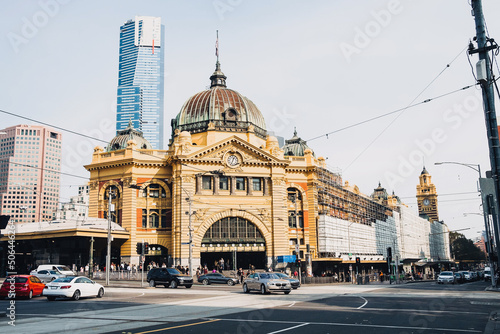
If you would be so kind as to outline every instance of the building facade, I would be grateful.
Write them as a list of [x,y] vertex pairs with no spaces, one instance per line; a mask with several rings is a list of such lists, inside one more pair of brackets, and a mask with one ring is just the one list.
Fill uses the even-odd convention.
[[438,209],[437,192],[435,185],[431,182],[431,177],[425,167],[424,167],[419,178],[419,185],[417,185],[417,199],[419,215],[428,217],[430,221],[439,221]]
[[419,262],[431,263],[435,259],[449,259],[449,251],[440,246],[446,243],[446,233],[430,235],[435,230],[446,231],[444,223],[433,228],[430,222],[413,213],[394,195],[389,196],[380,185],[371,196],[363,195],[357,187],[343,181],[340,173],[327,169],[324,157],[318,157],[296,133],[281,148],[276,138],[268,135],[264,118],[254,103],[236,91],[227,88],[226,79],[217,60],[216,69],[210,78],[211,88],[189,97],[172,123],[172,136],[168,150],[151,149],[142,134],[130,126],[118,134],[106,148],[96,147],[90,164],[84,167],[90,172],[89,213],[91,217],[107,218],[111,214],[111,219],[130,233],[130,238],[120,246],[120,255],[123,261],[137,264],[136,243],[147,242],[154,251],[147,256],[147,260],[173,265],[213,267],[221,258],[229,268],[286,268],[298,257],[303,271],[309,275],[329,271],[346,271],[358,258],[364,270],[386,270],[388,247],[401,261],[401,267],[407,259],[409,269]]
[[61,158],[61,143],[62,137],[60,133],[44,126],[26,125],[18,125],[0,130],[0,214],[10,216],[12,222],[38,222],[52,219],[58,207],[60,184]]
[[84,221],[88,216],[89,190],[89,185],[84,185],[78,187],[78,196],[71,196],[69,203],[62,203],[60,209],[58,209],[55,215],[54,220],[79,220]]
[[116,127],[117,131],[124,130],[131,120],[135,129],[143,132],[144,136],[155,149],[163,149],[164,143],[164,27],[161,23],[161,17],[136,16],[134,20],[126,21],[120,29],[119,65],[117,99],[117,112]]

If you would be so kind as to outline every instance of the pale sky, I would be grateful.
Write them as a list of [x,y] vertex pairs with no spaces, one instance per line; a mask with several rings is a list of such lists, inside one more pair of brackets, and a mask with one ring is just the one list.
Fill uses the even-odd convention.
[[[470,238],[477,237],[484,226],[476,183],[478,173],[464,166],[452,165],[435,166],[434,162],[449,161],[481,165],[483,174],[490,166],[481,96],[476,88],[467,89],[394,114],[341,131],[345,127],[430,99],[449,93],[475,83],[465,50],[476,29],[468,0],[276,1],[263,0],[135,1],[56,0],[14,1],[0,0],[2,10],[0,16],[0,109],[108,141],[115,135],[115,125],[119,30],[120,25],[137,15],[160,16],[165,27],[165,139],[171,136],[170,122],[188,98],[207,87],[215,65],[215,31],[219,30],[220,61],[228,86],[252,100],[264,115],[268,129],[287,139],[292,137],[294,128],[317,154],[326,158],[331,169],[340,170],[344,179],[369,196],[380,181],[390,194],[392,190],[417,212],[416,187],[424,162],[439,193],[439,216],[452,230],[470,228],[461,232]],[[83,166],[91,161],[93,148],[104,143],[63,132],[62,172],[89,177]],[[490,37],[500,40],[500,1],[482,0]],[[67,201],[86,180],[63,175],[61,201]],[[0,128],[29,122],[19,118],[1,114]],[[478,58],[475,54],[470,60],[474,68]],[[309,140],[330,132],[330,136]]]

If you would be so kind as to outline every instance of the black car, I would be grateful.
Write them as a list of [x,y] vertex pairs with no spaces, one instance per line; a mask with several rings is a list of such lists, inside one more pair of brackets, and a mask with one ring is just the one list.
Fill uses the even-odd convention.
[[216,283],[222,284],[226,284],[230,286],[232,286],[239,283],[239,280],[235,278],[227,277],[219,273],[208,273],[198,277],[198,282],[202,283],[205,285]]
[[166,287],[176,288],[179,286],[184,286],[189,289],[193,284],[193,278],[187,275],[180,273],[177,269],[173,268],[152,268],[148,273],[147,277],[147,281],[150,287],[154,287],[157,285],[163,285]]

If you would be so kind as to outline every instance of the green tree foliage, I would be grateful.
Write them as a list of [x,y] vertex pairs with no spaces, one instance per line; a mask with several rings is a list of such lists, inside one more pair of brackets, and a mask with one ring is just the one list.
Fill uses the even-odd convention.
[[476,246],[474,244],[472,240],[468,239],[462,234],[455,232],[450,232],[450,240],[452,255],[456,260],[462,261],[467,260],[480,261],[485,260],[485,254]]

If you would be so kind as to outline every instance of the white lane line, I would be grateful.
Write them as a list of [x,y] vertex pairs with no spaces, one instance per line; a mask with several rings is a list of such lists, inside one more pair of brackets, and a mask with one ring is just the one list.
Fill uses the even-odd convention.
[[364,304],[357,308],[357,309],[361,309],[362,308],[368,303],[368,300],[361,296],[357,296],[360,298],[364,300],[366,302]]
[[283,329],[281,330],[268,333],[269,334],[273,334],[287,331],[297,328],[310,324],[308,323],[304,323],[302,324],[288,328]]
[[296,302],[294,301],[293,303],[288,306],[289,307],[293,307],[294,306]]

